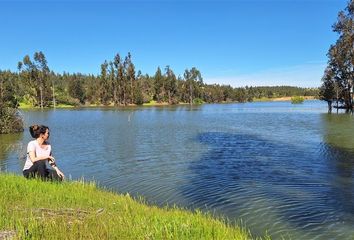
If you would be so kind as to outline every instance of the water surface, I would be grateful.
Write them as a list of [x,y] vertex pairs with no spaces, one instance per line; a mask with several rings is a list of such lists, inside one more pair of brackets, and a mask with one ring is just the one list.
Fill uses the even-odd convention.
[[[234,104],[217,104],[196,106],[154,107],[118,109],[111,108],[95,109],[32,111],[24,111],[23,114],[27,125],[38,123],[49,125],[51,129],[51,142],[56,159],[63,171],[73,179],[83,177],[88,180],[97,180],[100,185],[122,193],[143,196],[148,202],[160,205],[173,204],[192,209],[199,208],[228,218],[232,221],[242,220],[255,235],[263,235],[266,230],[275,238],[283,236],[296,239],[354,239],[354,139],[352,135],[354,131],[354,116],[349,114],[327,114],[326,103],[306,100],[304,104],[293,105],[289,102],[273,102]],[[26,145],[30,138],[28,131],[23,134],[9,135],[0,135],[0,170],[21,173]]]

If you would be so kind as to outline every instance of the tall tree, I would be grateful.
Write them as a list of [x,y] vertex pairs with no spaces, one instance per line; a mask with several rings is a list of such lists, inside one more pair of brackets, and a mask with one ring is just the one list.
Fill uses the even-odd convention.
[[83,82],[80,77],[75,74],[74,75],[74,76],[69,83],[68,90],[70,95],[74,98],[78,100],[80,104],[84,104],[85,102],[85,92],[83,86]]
[[119,105],[123,104],[123,94],[124,75],[125,69],[124,71],[124,66],[122,62],[122,60],[119,54],[115,54],[117,55],[114,58],[114,64],[116,71],[116,75],[115,80],[113,85],[113,89],[114,99],[116,105],[119,104]]
[[168,100],[169,104],[174,104],[178,102],[176,99],[177,90],[177,79],[174,73],[168,64],[165,69],[166,73],[165,74],[166,83],[165,86],[166,92],[167,90]]
[[160,67],[158,67],[156,72],[154,76],[154,85],[155,93],[154,98],[157,102],[161,102],[163,99],[163,82],[164,80]]
[[202,79],[200,71],[194,67],[190,70],[186,69],[184,75],[184,79],[185,79],[188,91],[188,94],[189,104],[193,104],[194,97],[195,98],[201,98],[203,93],[202,84],[203,86],[203,79]]
[[[331,46],[327,55],[329,59],[327,67],[323,79],[322,77],[323,82],[320,94],[320,98],[329,102],[333,100],[329,99],[331,91],[335,86],[340,93],[336,95],[340,97],[341,101],[344,103],[344,107],[348,110],[353,110],[353,99],[352,99],[354,75],[354,0],[350,0],[345,10],[339,12],[337,21],[333,26],[333,31],[338,33],[339,37],[335,44]],[[331,108],[331,104],[329,104],[329,109]]]
[[19,73],[26,81],[27,86],[28,84],[27,93],[29,98],[35,97],[34,105],[38,105],[42,108],[49,105],[48,101],[50,97],[50,90],[48,82],[49,80],[49,69],[45,55],[41,52],[34,52],[34,61],[31,61],[30,57],[27,55],[24,57],[23,62],[18,62],[18,69],[22,71]]
[[135,102],[134,98],[135,86],[136,77],[135,74],[135,67],[132,61],[130,51],[126,59],[126,76],[127,82],[128,88],[127,86],[129,97],[129,101],[131,104]]
[[40,107],[43,108],[48,96],[48,89],[49,91],[48,85],[49,67],[48,67],[46,58],[44,54],[40,51],[41,52],[35,52],[34,57],[34,68],[36,75],[37,84],[38,84],[40,103]]
[[101,104],[108,105],[110,102],[111,97],[110,94],[111,93],[110,89],[109,78],[107,73],[108,65],[107,61],[105,61],[101,66],[100,85],[100,94]]

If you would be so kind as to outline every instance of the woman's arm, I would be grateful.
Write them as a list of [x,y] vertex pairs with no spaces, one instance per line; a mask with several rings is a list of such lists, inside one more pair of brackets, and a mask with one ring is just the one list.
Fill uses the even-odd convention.
[[65,176],[60,170],[57,166],[55,162],[55,160],[53,156],[52,158],[48,160],[50,165],[56,172],[61,179],[64,180]]
[[53,160],[55,159],[51,156],[44,156],[36,157],[36,156],[34,151],[29,151],[28,156],[29,154],[29,157],[32,162],[33,163],[37,161],[51,159],[49,160]]
[[61,179],[64,180],[65,176],[55,164],[53,167],[52,165],[53,168]]

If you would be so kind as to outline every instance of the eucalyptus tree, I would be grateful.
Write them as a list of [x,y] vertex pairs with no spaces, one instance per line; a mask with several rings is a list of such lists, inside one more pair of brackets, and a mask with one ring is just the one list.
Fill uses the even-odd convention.
[[83,85],[83,81],[81,78],[81,74],[73,74],[72,78],[70,80],[68,87],[68,91],[71,97],[72,97],[78,100],[80,104],[84,104],[85,102],[85,93]]
[[116,99],[115,82],[115,78],[116,72],[114,66],[114,64],[111,60],[109,63],[108,76],[109,74],[108,79],[110,87],[112,100],[114,105],[116,105]]
[[200,71],[194,67],[190,70],[186,69],[184,74],[184,78],[187,86],[188,95],[189,103],[192,104],[194,98],[202,98],[203,88],[203,80]]
[[49,90],[48,85],[49,73],[49,69],[45,55],[40,51],[41,52],[35,52],[34,57],[34,68],[36,75],[36,81],[38,85],[37,88],[39,91],[40,103],[40,107],[43,108],[45,103],[47,105],[48,91]]
[[35,80],[35,74],[34,65],[31,60],[29,56],[30,55],[25,55],[22,62],[18,62],[18,69],[20,70],[19,74],[24,86],[25,86],[25,90],[26,94],[22,97],[25,101],[30,103],[34,106],[38,105]]
[[163,90],[164,82],[164,78],[161,71],[160,67],[158,67],[154,76],[154,91],[155,89],[154,99],[158,102],[159,102],[163,101],[164,95],[164,88]]
[[169,104],[173,104],[178,103],[178,100],[176,99],[177,89],[178,91],[177,84],[177,80],[176,76],[168,64],[165,69],[165,77],[166,81],[165,85],[165,89],[167,93],[168,98],[168,102]]
[[143,101],[145,102],[149,102],[154,99],[155,95],[155,87],[154,83],[155,81],[153,77],[151,77],[147,74],[138,74],[139,77],[137,78],[140,83],[141,92],[143,97]]
[[119,65],[121,61],[119,54],[116,54],[113,61],[113,70],[111,64],[111,73],[113,76],[112,82],[113,100],[115,106],[119,104],[119,86],[118,71]]
[[23,58],[23,62],[18,62],[18,69],[22,71],[19,73],[24,79],[27,86],[27,94],[29,99],[34,97],[35,101],[32,104],[39,105],[42,109],[45,105],[48,106],[48,101],[50,93],[50,90],[48,86],[49,74],[49,69],[45,55],[41,52],[34,52],[34,61],[31,61],[30,57],[27,55]]
[[92,75],[89,75],[86,79],[86,83],[85,94],[88,101],[92,104],[100,104],[100,91],[97,90],[99,90],[101,86],[100,87],[101,82],[100,81],[100,77]]
[[136,79],[135,72],[135,67],[133,63],[132,64],[132,60],[130,52],[129,51],[125,62],[126,68],[126,81],[129,98],[129,101],[132,105],[135,101],[134,98],[135,98],[134,94],[135,90],[135,83]]
[[331,68],[326,68],[325,73],[322,79],[323,83],[320,89],[319,95],[321,100],[327,101],[328,107],[328,112],[331,112],[332,110],[332,103],[335,98],[337,101],[337,106],[338,108],[338,104],[339,96],[338,97],[339,89],[335,86],[337,85],[334,77],[334,73]]
[[188,94],[188,100],[189,104],[192,104],[193,102],[193,82],[190,71],[187,68],[184,73],[184,78],[186,86],[186,89],[188,93],[187,96]]
[[129,100],[129,85],[127,75],[127,71],[129,64],[130,59],[128,58],[130,57],[126,56],[123,63],[120,75],[122,79],[121,85],[122,97],[122,103],[125,107],[128,104]]
[[116,105],[120,104],[119,105],[123,104],[123,99],[125,94],[124,91],[124,77],[125,71],[123,63],[121,58],[119,54],[115,54],[117,55],[114,57],[113,65],[114,63],[116,73],[114,82],[113,83],[113,92],[115,106]]
[[143,88],[144,84],[144,76],[142,74],[140,70],[137,73],[134,90],[134,101],[133,103],[138,105],[142,105],[144,102]]
[[100,98],[101,104],[108,105],[110,102],[111,98],[111,94],[109,81],[108,72],[107,74],[108,64],[106,60],[101,66],[100,85]]
[[[344,104],[344,107],[348,110],[353,110],[353,101],[352,99],[354,75],[354,0],[350,0],[345,10],[346,11],[340,11],[338,15],[337,21],[333,26],[333,31],[338,33],[339,37],[335,44],[331,45],[327,55],[329,59],[327,68],[322,79],[323,83],[321,89],[320,98],[329,102],[333,101],[329,98],[331,95],[332,89],[336,88],[336,90],[340,92],[337,95]],[[329,103],[329,110],[331,106]]]

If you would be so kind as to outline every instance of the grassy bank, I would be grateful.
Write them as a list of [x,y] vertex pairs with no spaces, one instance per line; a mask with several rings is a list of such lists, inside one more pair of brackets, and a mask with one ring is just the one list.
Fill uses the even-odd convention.
[[37,180],[28,180],[23,177],[0,173],[0,235],[14,236],[15,239],[248,239],[252,238],[247,230],[237,227],[233,227],[221,220],[217,220],[208,215],[197,212],[190,212],[174,208],[160,208],[137,202],[129,196],[118,195],[111,192],[100,190],[93,184],[75,182],[55,183],[44,182]]
[[[261,102],[278,101],[291,101],[291,98],[293,97],[286,97],[272,98],[268,98],[265,97],[261,98],[254,98],[253,101],[256,102]],[[317,98],[314,96],[300,96],[305,100],[313,100]]]

